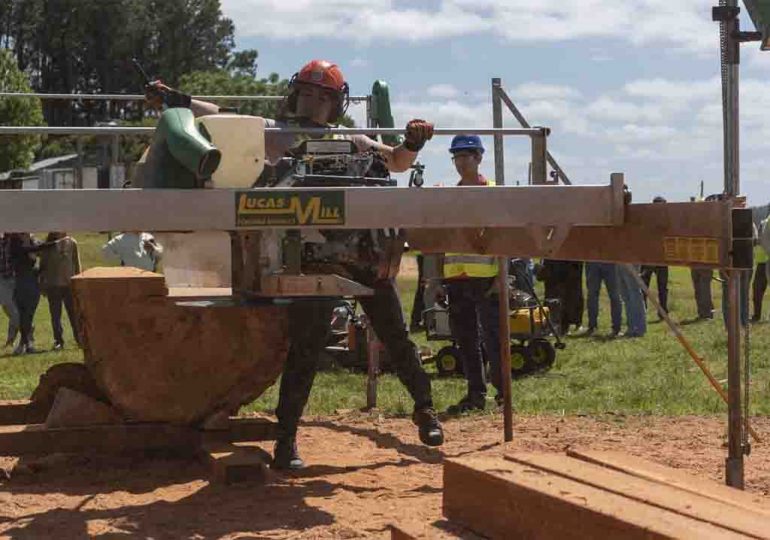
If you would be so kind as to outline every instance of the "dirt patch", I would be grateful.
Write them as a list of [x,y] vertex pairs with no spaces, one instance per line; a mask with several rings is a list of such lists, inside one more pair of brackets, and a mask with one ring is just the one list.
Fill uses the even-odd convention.
[[[516,417],[515,442],[503,445],[500,415],[446,421],[447,443],[439,450],[425,448],[417,441],[415,429],[407,419],[388,419],[352,413],[344,416],[308,419],[300,434],[300,450],[310,466],[300,473],[275,475],[268,485],[248,483],[226,487],[208,483],[206,468],[195,461],[164,459],[130,460],[49,457],[38,462],[0,458],[0,466],[11,470],[11,479],[0,482],[0,534],[14,538],[80,538],[88,535],[172,538],[388,538],[387,523],[398,522],[410,526],[441,521],[441,463],[444,458],[474,453],[498,454],[511,449],[561,451],[568,447],[620,450],[655,462],[687,470],[699,476],[723,482],[725,423],[723,418],[680,417],[676,418],[610,416],[599,417]],[[747,489],[770,497],[770,447],[756,445],[746,463]],[[754,425],[761,434],[770,435],[770,419],[758,419]]]

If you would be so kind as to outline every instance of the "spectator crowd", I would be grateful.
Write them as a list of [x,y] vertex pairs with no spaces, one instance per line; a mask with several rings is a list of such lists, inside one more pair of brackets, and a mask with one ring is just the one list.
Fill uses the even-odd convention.
[[[73,341],[77,346],[81,346],[78,319],[71,286],[71,278],[81,272],[81,263],[77,241],[65,232],[50,232],[42,242],[29,233],[0,233],[0,304],[8,319],[5,348],[11,349],[14,356],[37,353],[40,349],[36,346],[34,319],[42,295],[47,299],[51,325],[54,351],[63,350],[65,343],[62,315],[65,311],[72,331]],[[163,249],[150,234],[141,232],[127,232],[115,236],[101,248],[105,261],[152,271],[157,270]]]

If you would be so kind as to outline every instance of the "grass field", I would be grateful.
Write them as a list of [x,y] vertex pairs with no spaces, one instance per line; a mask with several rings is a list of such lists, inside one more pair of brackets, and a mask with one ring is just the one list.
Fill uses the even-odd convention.
[[[513,382],[514,409],[522,413],[589,414],[605,413],[648,414],[717,414],[726,409],[689,357],[654,314],[649,315],[648,335],[640,339],[609,339],[609,310],[607,298],[603,292],[598,336],[589,338],[567,337],[567,350],[559,351],[554,369],[547,373]],[[8,349],[0,350],[0,399],[25,399],[37,384],[38,376],[54,363],[82,360],[82,352],[75,347],[65,320],[66,350],[59,352],[48,352],[53,345],[47,303],[43,297],[36,315],[36,341],[44,353],[13,358]],[[365,404],[365,375],[338,370],[318,374],[307,412],[311,414],[325,414],[340,410],[360,408]],[[751,408],[753,414],[770,415],[770,372],[766,352],[770,343],[770,324],[765,322],[751,326],[751,361],[752,365]],[[726,382],[726,335],[720,316],[713,320],[684,325],[684,332],[707,362],[718,380]],[[669,305],[675,320],[684,321],[693,319],[696,313],[688,269],[676,268],[671,272]],[[379,391],[379,406],[387,414],[404,414],[412,411],[409,397],[394,375],[383,375]],[[434,400],[438,409],[442,410],[462,397],[465,390],[465,380],[433,378]],[[99,248],[106,239],[105,235],[81,234],[77,236],[84,268],[105,265],[100,259]],[[245,409],[271,412],[277,400],[277,388],[273,388]],[[405,311],[410,312],[415,279],[402,279],[400,285]],[[718,282],[713,285],[714,304],[719,310],[721,295]],[[412,337],[420,344],[426,345],[423,334],[416,334]],[[6,328],[7,318],[0,312],[0,328]],[[440,344],[430,343],[435,351]],[[435,375],[432,365],[427,368]]]

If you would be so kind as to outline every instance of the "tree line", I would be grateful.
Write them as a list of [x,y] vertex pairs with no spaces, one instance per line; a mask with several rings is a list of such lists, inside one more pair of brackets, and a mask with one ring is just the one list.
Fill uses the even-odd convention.
[[[0,70],[0,91],[32,91],[46,93],[142,93],[143,80],[131,61],[136,58],[152,78],[158,78],[170,85],[194,94],[284,95],[288,82],[275,73],[258,78],[258,53],[255,49],[236,50],[233,21],[223,15],[219,0],[0,0],[0,59],[7,69]],[[146,122],[143,104],[116,101],[111,103],[84,99],[79,101],[49,100],[42,101],[42,117],[48,125],[88,125],[117,119],[130,124]],[[42,121],[33,113],[19,121],[19,107],[6,102],[6,114],[0,104],[0,124],[15,125]],[[72,139],[60,138],[56,140],[49,139],[36,153],[38,157],[45,157],[73,149]],[[240,108],[242,113],[270,117],[275,111],[275,102],[249,102]],[[28,162],[29,152],[23,152],[24,158],[0,159],[0,170]],[[25,80],[9,75],[13,67],[13,63]],[[27,102],[26,109],[41,106],[33,100],[20,100]],[[15,121],[8,117],[15,112]]]
[[[218,0],[5,0],[0,5],[0,47],[11,51],[18,67],[28,76],[31,88],[39,93],[140,93],[143,81],[131,62],[132,58],[138,59],[148,73],[173,86],[180,86],[185,76],[191,77],[197,90],[209,84],[220,84],[224,80],[234,91],[247,92],[262,88],[267,93],[277,93],[281,88],[271,88],[281,82],[276,74],[261,80],[256,78],[257,50],[235,51],[234,23],[223,14]],[[97,102],[65,103],[53,101],[44,105],[45,120],[52,125],[88,124],[125,113],[119,109],[126,104],[112,103],[112,110],[102,110],[106,104]]]

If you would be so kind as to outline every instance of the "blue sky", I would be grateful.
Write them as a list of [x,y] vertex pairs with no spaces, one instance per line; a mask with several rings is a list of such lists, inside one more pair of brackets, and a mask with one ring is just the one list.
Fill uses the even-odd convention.
[[[552,127],[549,148],[574,183],[607,183],[611,172],[624,172],[637,202],[660,194],[675,202],[696,194],[702,179],[707,193],[723,190],[722,158],[721,89],[719,81],[718,24],[711,22],[711,2],[702,0],[506,0],[442,0],[405,2],[390,0],[222,0],[224,13],[235,21],[237,47],[259,49],[260,74],[275,72],[288,77],[310,58],[326,58],[340,64],[355,95],[367,94],[374,80],[383,79],[390,84],[394,113],[400,125],[413,116],[433,120],[438,127],[491,127],[490,78],[501,77],[506,91],[532,124]],[[754,43],[742,47],[742,190],[753,206],[770,202],[767,156],[770,152],[770,94],[768,90],[770,53],[760,53]],[[430,142],[421,155],[428,184],[457,182],[446,148],[450,139],[441,137]],[[506,140],[506,182],[527,181],[528,139]],[[490,177],[493,173],[491,150],[481,168]],[[363,108],[352,107],[351,112],[359,125],[363,124]],[[515,120],[508,115],[507,125],[516,126]],[[744,30],[751,25],[744,17]]]

